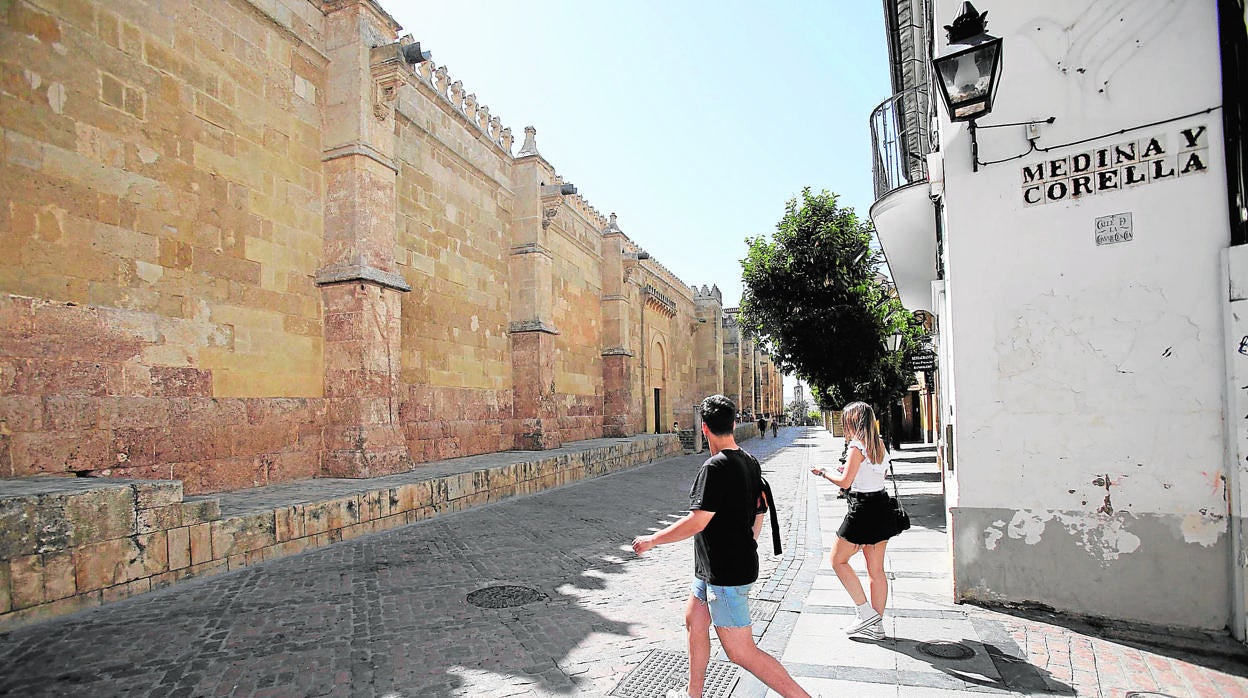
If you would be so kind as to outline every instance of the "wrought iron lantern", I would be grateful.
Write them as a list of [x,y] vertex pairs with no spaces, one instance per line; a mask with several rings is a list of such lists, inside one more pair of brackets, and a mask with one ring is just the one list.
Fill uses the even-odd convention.
[[970,2],[964,2],[960,14],[951,24],[944,27],[948,35],[948,47],[932,63],[942,97],[951,121],[972,121],[991,112],[1000,76],[1002,60],[1002,40],[985,33],[987,12],[979,13]]

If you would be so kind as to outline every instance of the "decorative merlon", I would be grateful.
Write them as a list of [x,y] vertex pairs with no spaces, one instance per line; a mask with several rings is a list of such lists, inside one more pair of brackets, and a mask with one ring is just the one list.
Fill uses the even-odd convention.
[[536,128],[530,125],[525,127],[524,131],[525,135],[524,141],[519,152],[515,157],[540,156],[540,152],[537,149],[535,140]]
[[510,155],[514,140],[511,129],[503,126],[498,116],[491,116],[488,106],[480,104],[475,93],[466,93],[462,81],[453,79],[445,65],[438,66],[431,60],[425,60],[415,66],[414,73],[418,80],[429,88],[457,113],[464,117],[467,122],[481,131],[483,136]]
[[609,221],[606,227],[601,231],[604,236],[615,234],[623,234],[622,230],[619,226],[617,220],[617,213],[612,212],[609,217]]
[[704,283],[700,289],[695,286],[690,287],[694,290],[695,299],[704,300],[708,300],[712,299],[722,304],[722,294],[716,285],[712,285],[709,289]]

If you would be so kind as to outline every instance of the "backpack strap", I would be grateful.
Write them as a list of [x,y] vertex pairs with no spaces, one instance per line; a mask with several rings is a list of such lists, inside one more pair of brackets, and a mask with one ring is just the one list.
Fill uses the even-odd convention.
[[782,552],[781,539],[776,503],[770,486],[765,478],[760,478],[761,482],[762,492],[766,499],[770,516],[772,538],[774,554],[779,556]]

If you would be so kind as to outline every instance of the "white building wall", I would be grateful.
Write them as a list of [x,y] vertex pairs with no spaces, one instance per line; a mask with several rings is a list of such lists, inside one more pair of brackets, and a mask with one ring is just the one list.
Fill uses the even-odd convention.
[[[941,141],[945,159],[946,307],[940,310],[952,355],[943,367],[954,386],[956,500],[951,505],[956,594],[961,598],[1043,603],[1065,610],[1166,624],[1220,629],[1229,623],[1231,574],[1226,484],[1227,464],[1223,252],[1229,243],[1220,111],[1205,113],[972,170],[968,128],[942,120]],[[1004,70],[993,114],[981,120],[977,134],[980,161],[999,160],[1029,150],[1024,127],[984,129],[986,125],[1056,118],[1041,126],[1037,146],[1052,147],[1216,107],[1221,103],[1217,25],[1214,0],[996,2],[977,5],[988,12],[989,32],[1004,39]],[[1141,154],[1154,136],[1166,151],[1159,174],[1175,169],[1174,176],[1123,187],[1126,172],[1119,170],[1117,187],[1094,193],[1028,206],[1022,168],[1136,141]],[[1130,214],[1134,235],[1129,241],[1097,245],[1096,219],[1125,213]],[[1200,169],[1178,154],[1185,142],[1181,129],[1200,130]],[[950,24],[962,2],[935,0],[936,24]]]

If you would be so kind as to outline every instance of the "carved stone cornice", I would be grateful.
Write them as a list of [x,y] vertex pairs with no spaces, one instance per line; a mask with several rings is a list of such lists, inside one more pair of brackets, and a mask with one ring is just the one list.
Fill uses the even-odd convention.
[[647,306],[670,318],[677,314],[677,307],[674,301],[673,301],[654,287],[650,285],[645,285],[642,290],[644,300]]
[[555,326],[540,320],[527,320],[525,321],[515,321],[510,323],[508,329],[508,333],[515,333],[538,332],[556,335],[561,334]]
[[401,275],[366,265],[358,264],[335,264],[322,268],[315,277],[315,285],[320,286],[342,283],[365,282],[408,293],[412,288]]
[[530,242],[510,247],[510,254],[514,255],[539,254],[553,260],[553,253],[547,247],[535,242]]

